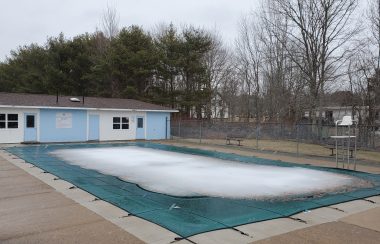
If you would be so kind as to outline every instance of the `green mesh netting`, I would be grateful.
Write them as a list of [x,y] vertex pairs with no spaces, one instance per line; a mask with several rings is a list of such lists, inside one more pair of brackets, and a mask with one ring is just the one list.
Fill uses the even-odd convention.
[[[287,217],[303,211],[380,194],[380,175],[366,173],[340,169],[295,164],[284,162],[217,152],[141,142],[142,143],[104,144],[55,144],[6,148],[7,151],[42,169],[55,175],[94,195],[123,209],[132,214],[160,225],[185,238],[197,234],[214,230],[234,227],[239,225],[283,217]],[[348,192],[334,194],[330,193],[322,196],[300,196],[292,200],[245,200],[210,197],[176,197],[144,190],[135,184],[124,181],[116,177],[103,174],[91,169],[85,169],[68,163],[48,153],[58,149],[83,148],[116,147],[123,147],[130,145],[204,156],[250,163],[287,167],[295,166],[327,171],[355,176],[372,182],[375,187],[363,189],[354,189]],[[180,206],[174,209],[173,206]]]

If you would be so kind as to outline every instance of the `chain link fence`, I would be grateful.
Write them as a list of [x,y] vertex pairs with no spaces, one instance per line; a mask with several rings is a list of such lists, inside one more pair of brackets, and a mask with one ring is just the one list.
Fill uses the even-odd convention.
[[[336,129],[335,125],[326,125],[320,126],[312,124],[262,123],[259,124],[251,122],[231,122],[220,120],[173,120],[171,123],[171,138],[175,140],[220,145],[235,144],[258,150],[265,150],[275,152],[280,152],[309,155],[326,156],[330,156],[331,148],[335,141],[330,137],[336,135]],[[356,134],[358,148],[362,151],[367,151],[376,154],[363,159],[374,160],[380,161],[380,131],[378,127],[361,125],[356,128],[351,128],[351,135]],[[338,132],[340,135],[347,134],[347,128],[340,127]],[[375,152],[379,152],[378,156]]]

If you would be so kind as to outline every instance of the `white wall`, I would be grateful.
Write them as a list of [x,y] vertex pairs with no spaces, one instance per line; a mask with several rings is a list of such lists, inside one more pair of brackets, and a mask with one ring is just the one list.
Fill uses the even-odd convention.
[[10,129],[6,128],[4,129],[0,129],[0,143],[19,143],[24,141],[24,126],[25,124],[24,113],[34,113],[36,114],[36,118],[35,125],[37,129],[37,140],[39,140],[39,110],[37,109],[30,109],[10,108],[0,108],[0,113],[11,114],[18,114],[18,128],[16,129]]
[[352,110],[349,110],[343,109],[341,110],[331,110],[333,113],[333,118],[334,122],[338,120],[342,120],[344,116],[352,116]]
[[[99,115],[99,141],[126,140],[135,140],[136,138],[137,116],[144,116],[144,123],[145,137],[148,138],[147,123],[148,118],[146,112],[142,112],[112,111],[88,111],[87,116],[87,140],[88,138],[88,116],[92,114]],[[10,114],[8,113],[18,114],[18,129],[0,129],[0,143],[20,143],[24,141],[25,113],[35,113],[36,115],[35,125],[37,129],[37,141],[40,141],[40,109],[15,108],[0,108],[0,113]],[[129,130],[121,130],[123,129],[115,130],[113,128],[113,117],[129,117]],[[159,125],[153,124],[148,125],[152,128]]]
[[[136,112],[114,111],[95,111],[93,112],[89,112],[89,115],[94,114],[98,114],[99,116],[100,129],[99,138],[100,141],[123,140],[136,140],[136,130],[137,124],[136,116],[145,116],[145,122],[146,120],[146,112]],[[121,130],[123,129],[115,130],[113,128],[113,117],[129,117],[129,130]]]
[[[333,112],[333,118],[334,122],[338,120],[342,120],[344,116],[352,116],[352,111],[351,107],[346,107],[348,108],[336,109],[332,109],[328,110]],[[362,117],[366,117],[367,116],[364,110],[362,109],[360,112]],[[356,113],[354,117],[354,119],[358,119],[358,113],[356,110]]]
[[[322,111],[322,118],[326,118],[326,112],[328,111],[332,111],[333,121],[340,120],[345,116],[352,116],[352,108],[350,107],[324,107]],[[361,108],[360,112],[362,117],[364,118],[364,117],[368,116],[368,115],[364,108]],[[305,114],[304,114],[306,118],[309,118],[309,111],[305,111]],[[354,119],[358,119],[358,112],[356,111],[354,118]],[[316,115],[318,118],[319,114],[319,111],[316,111]]]

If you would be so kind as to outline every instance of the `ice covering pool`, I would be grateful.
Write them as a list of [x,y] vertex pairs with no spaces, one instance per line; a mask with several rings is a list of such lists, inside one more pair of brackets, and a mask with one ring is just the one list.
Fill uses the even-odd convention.
[[141,187],[148,190],[169,195],[189,197],[206,196],[245,199],[255,199],[275,197],[286,197],[299,194],[311,194],[317,192],[335,191],[361,182],[357,179],[351,176],[298,167],[284,167],[250,164],[207,157],[133,146],[126,147],[71,149],[54,150],[51,154],[58,157],[71,164],[80,166],[89,169],[93,169],[105,174],[116,176],[126,181],[137,184]]
[[[87,144],[45,145],[7,148],[8,151],[41,168],[59,177],[72,183],[78,187],[133,214],[162,226],[176,233],[182,237],[188,237],[199,233],[236,226],[249,223],[289,216],[302,211],[338,203],[380,194],[380,175],[338,169],[314,167],[244,156],[148,143],[129,143],[127,144]],[[371,183],[367,184],[360,184],[360,181]],[[102,159],[103,154],[109,155]],[[108,159],[107,164],[103,163]]]

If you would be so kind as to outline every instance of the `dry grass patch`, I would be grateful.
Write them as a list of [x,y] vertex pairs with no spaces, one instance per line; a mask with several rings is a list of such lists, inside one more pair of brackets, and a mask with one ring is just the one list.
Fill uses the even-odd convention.
[[[244,139],[241,144],[245,147],[266,151],[279,152],[292,153],[297,154],[297,142],[292,141],[280,140],[260,140],[256,141],[255,139]],[[320,156],[327,157],[331,155],[331,150],[321,145],[316,144],[304,143],[298,143],[298,152],[303,155]],[[371,161],[380,163],[380,152],[362,150],[358,150],[357,158],[361,160]],[[225,145],[226,141],[222,139],[202,139],[201,142],[205,144],[216,145]],[[200,143],[200,139],[181,139],[181,141],[196,143]]]

